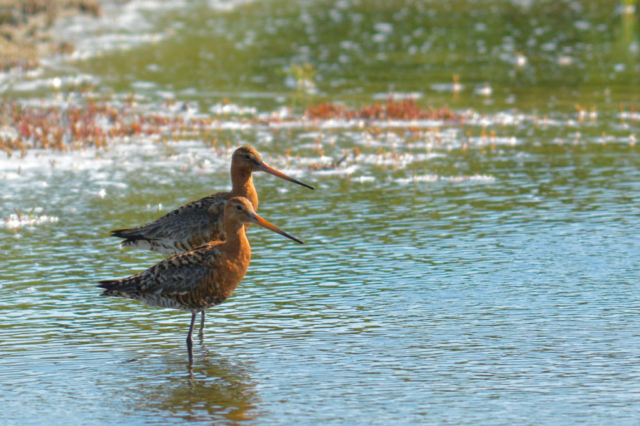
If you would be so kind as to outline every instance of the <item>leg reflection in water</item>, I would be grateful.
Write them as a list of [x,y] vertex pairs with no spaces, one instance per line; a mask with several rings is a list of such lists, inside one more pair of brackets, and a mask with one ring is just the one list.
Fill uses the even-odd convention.
[[229,360],[228,356],[209,351],[197,344],[195,354],[196,364],[185,364],[185,359],[179,354],[167,354],[166,356],[146,358],[143,362],[128,363],[126,367],[140,370],[133,372],[138,378],[131,388],[119,397],[135,402],[132,408],[138,412],[151,412],[155,422],[163,423],[184,422],[197,422],[209,424],[225,424],[258,419],[262,411],[259,406],[260,400],[256,388],[257,382],[253,379],[251,366],[241,361]]

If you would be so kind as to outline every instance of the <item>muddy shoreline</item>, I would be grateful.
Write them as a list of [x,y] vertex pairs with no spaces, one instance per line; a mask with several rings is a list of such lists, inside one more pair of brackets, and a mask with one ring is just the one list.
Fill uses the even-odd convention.
[[102,15],[101,1],[96,0],[0,0],[0,72],[16,68],[26,70],[39,66],[39,58],[58,53],[72,53],[75,47],[67,42],[56,40],[51,31],[52,24],[60,19],[77,14],[86,14],[97,17]]

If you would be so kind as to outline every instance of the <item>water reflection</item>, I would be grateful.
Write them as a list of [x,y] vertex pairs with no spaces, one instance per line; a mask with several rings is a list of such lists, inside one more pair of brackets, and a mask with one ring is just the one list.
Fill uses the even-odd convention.
[[190,422],[218,423],[223,421],[242,422],[256,419],[260,413],[259,408],[260,401],[251,369],[246,363],[207,349],[201,340],[194,348],[194,364],[190,367],[183,353],[178,352],[167,355],[162,355],[159,362],[146,360],[127,363],[134,370],[130,373],[135,377],[143,378],[139,389],[143,389],[143,394],[132,407],[132,412],[147,412],[152,416],[160,416],[164,418],[179,419]]

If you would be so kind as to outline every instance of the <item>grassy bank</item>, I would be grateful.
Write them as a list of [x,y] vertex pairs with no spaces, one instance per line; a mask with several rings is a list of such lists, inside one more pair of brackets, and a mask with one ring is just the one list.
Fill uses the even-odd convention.
[[4,71],[14,68],[29,69],[38,65],[40,57],[57,53],[68,53],[73,51],[73,46],[65,42],[56,41],[52,36],[50,29],[53,23],[57,20],[73,14],[85,13],[100,17],[101,8],[98,0],[0,0],[0,71]]

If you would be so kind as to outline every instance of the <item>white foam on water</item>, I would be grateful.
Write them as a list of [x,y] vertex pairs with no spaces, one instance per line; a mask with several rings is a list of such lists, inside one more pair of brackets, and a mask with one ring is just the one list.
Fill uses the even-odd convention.
[[30,214],[11,214],[6,218],[0,221],[0,227],[10,228],[31,227],[46,224],[53,223],[57,223],[59,220],[59,218],[54,216],[48,216],[44,214],[39,216],[35,216]]
[[372,98],[376,100],[383,100],[385,101],[391,99],[395,101],[409,100],[413,100],[423,98],[424,94],[420,92],[388,92],[384,93],[376,93],[372,95]]
[[11,84],[7,88],[14,91],[23,92],[34,91],[45,88],[56,90],[73,88],[88,83],[94,84],[99,82],[98,78],[94,76],[86,74],[77,74],[68,76],[45,78],[27,79]]
[[256,115],[258,111],[256,107],[243,107],[236,104],[223,104],[219,103],[211,106],[209,110],[212,114],[221,115]]
[[249,4],[253,2],[253,0],[208,0],[207,5],[212,9],[221,12],[229,12],[233,11],[242,6]]
[[481,183],[491,183],[495,182],[495,178],[487,175],[457,176],[443,176],[435,174],[426,174],[424,175],[414,175],[409,177],[393,179],[393,182],[401,184],[408,184],[420,182],[431,182],[431,183],[440,181],[458,183],[474,182]]

